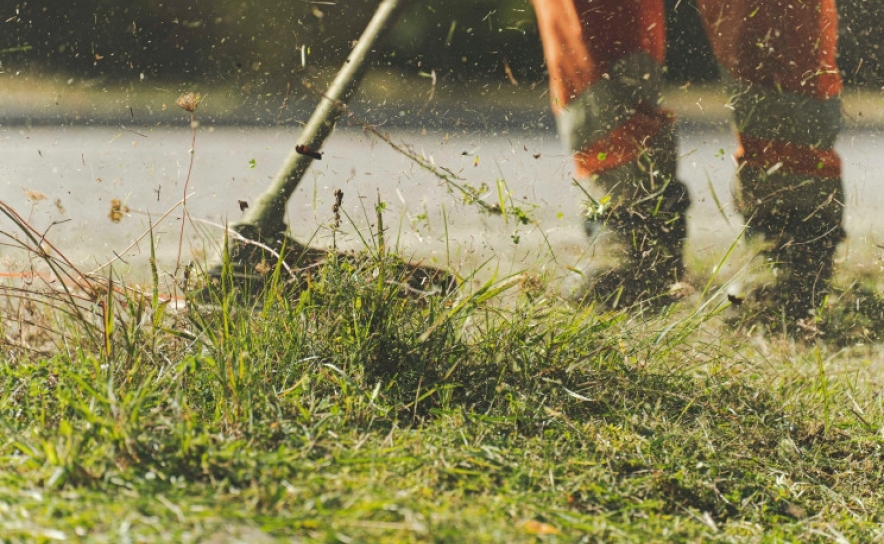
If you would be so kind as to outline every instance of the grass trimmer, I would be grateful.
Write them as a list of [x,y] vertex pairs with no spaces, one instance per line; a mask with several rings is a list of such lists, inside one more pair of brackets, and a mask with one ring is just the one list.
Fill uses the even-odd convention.
[[[322,156],[318,153],[343,112],[344,106],[355,93],[373,55],[410,2],[410,0],[383,0],[373,17],[314,111],[291,152],[267,189],[260,195],[242,218],[230,228],[243,238],[230,238],[226,252],[222,252],[221,259],[209,267],[209,278],[219,278],[225,273],[224,262],[230,263],[229,273],[239,284],[263,285],[263,278],[268,268],[272,269],[276,261],[274,256],[282,253],[287,266],[294,269],[318,263],[328,256],[328,251],[304,246],[288,236],[285,215],[287,204],[312,162]],[[408,278],[408,284],[419,283],[425,287],[429,278],[433,278],[433,284],[438,285],[440,280],[447,285],[451,283],[447,274],[429,267],[412,266],[413,277]]]

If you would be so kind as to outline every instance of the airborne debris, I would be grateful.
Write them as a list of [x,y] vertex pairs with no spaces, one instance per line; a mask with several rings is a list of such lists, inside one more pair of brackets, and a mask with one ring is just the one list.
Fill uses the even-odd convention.
[[191,113],[195,112],[198,106],[202,96],[198,93],[189,92],[181,95],[176,101],[176,104],[181,108]]
[[270,263],[266,259],[262,259],[260,262],[255,265],[255,271],[261,275],[265,275],[272,270]]
[[121,221],[125,214],[129,213],[130,209],[125,205],[118,199],[111,199],[111,207],[110,211],[109,216],[112,222],[117,223]]
[[314,151],[309,147],[305,145],[296,145],[295,149],[298,154],[305,155],[317,160],[322,160],[322,153]]
[[34,203],[44,200],[48,198],[46,194],[40,191],[32,190],[26,188],[22,188],[23,191],[27,199]]
[[505,73],[508,79],[513,86],[518,86],[519,84],[518,80],[516,79],[510,66],[506,58],[503,58],[503,65]]
[[333,212],[335,220],[334,224],[334,228],[337,229],[340,227],[341,220],[340,215],[340,208],[342,204],[343,196],[343,191],[340,189],[335,189],[334,194],[335,198],[335,202],[332,207]]

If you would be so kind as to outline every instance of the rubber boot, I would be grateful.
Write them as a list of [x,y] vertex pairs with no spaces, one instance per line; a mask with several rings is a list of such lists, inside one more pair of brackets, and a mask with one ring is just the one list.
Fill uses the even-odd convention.
[[773,285],[761,287],[758,298],[771,303],[773,310],[791,322],[799,325],[813,316],[829,292],[837,246],[844,239],[843,218],[844,190],[840,179],[791,174],[769,173],[757,168],[744,167],[739,174],[741,190],[738,205],[748,224],[747,234],[751,237],[764,236],[765,248],[762,253],[775,278]]
[[670,134],[661,138],[634,163],[628,164],[599,175],[594,181],[607,192],[604,204],[595,203],[587,213],[586,231],[592,237],[604,226],[613,234],[620,251],[618,265],[613,269],[596,273],[590,277],[580,294],[581,300],[598,300],[615,309],[642,303],[650,308],[659,308],[674,302],[669,289],[683,278],[684,273],[683,250],[687,234],[686,211],[690,204],[687,188],[674,177],[676,165],[674,136]]

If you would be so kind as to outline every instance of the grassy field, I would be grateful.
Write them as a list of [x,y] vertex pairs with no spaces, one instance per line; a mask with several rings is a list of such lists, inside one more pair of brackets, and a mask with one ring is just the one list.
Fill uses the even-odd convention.
[[57,254],[51,258],[26,224],[7,214],[22,227],[16,241],[62,281],[9,282],[4,288],[0,361],[0,542],[277,542],[872,542],[884,540],[884,402],[880,348],[859,335],[846,342],[795,339],[749,327],[732,327],[734,311],[702,292],[659,315],[575,306],[557,296],[548,278],[529,273],[475,283],[453,293],[428,296],[413,292],[398,258],[375,236],[361,257],[329,260],[300,273],[293,285],[284,267],[265,269],[266,288],[244,300],[226,276],[203,294],[213,304],[175,310],[158,279],[141,288],[120,277],[83,278]]

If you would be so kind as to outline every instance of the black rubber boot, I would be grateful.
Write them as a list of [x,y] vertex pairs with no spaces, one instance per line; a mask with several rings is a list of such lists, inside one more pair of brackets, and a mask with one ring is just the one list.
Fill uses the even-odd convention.
[[682,255],[687,234],[686,211],[690,205],[690,199],[686,186],[675,178],[677,164],[675,127],[660,132],[652,141],[645,142],[645,150],[636,161],[602,173],[595,178],[595,184],[606,192],[605,202],[593,202],[586,214],[586,230],[591,237],[601,226],[609,229],[616,239],[614,246],[620,249],[619,264],[613,269],[592,274],[577,297],[582,301],[599,301],[614,309],[641,304],[650,308],[661,308],[675,301],[669,289],[681,280],[685,270]]
[[591,276],[584,287],[580,297],[584,301],[592,300],[601,301],[613,309],[643,304],[651,308],[661,308],[675,301],[671,291],[672,286],[682,280],[685,270],[682,254],[687,233],[686,211],[691,203],[685,185],[674,179],[655,194],[645,195],[636,202],[617,206],[588,215],[586,227],[590,236],[602,226],[607,227],[616,236],[620,250],[618,266],[611,270],[600,272]]
[[774,273],[775,283],[760,288],[756,298],[767,303],[778,316],[800,326],[813,317],[829,292],[837,246],[845,237],[843,226],[843,187],[840,179],[775,173],[769,174],[759,169],[743,168],[740,173],[741,197],[738,201],[740,208],[749,225],[748,236],[764,236],[766,248],[762,254]]

